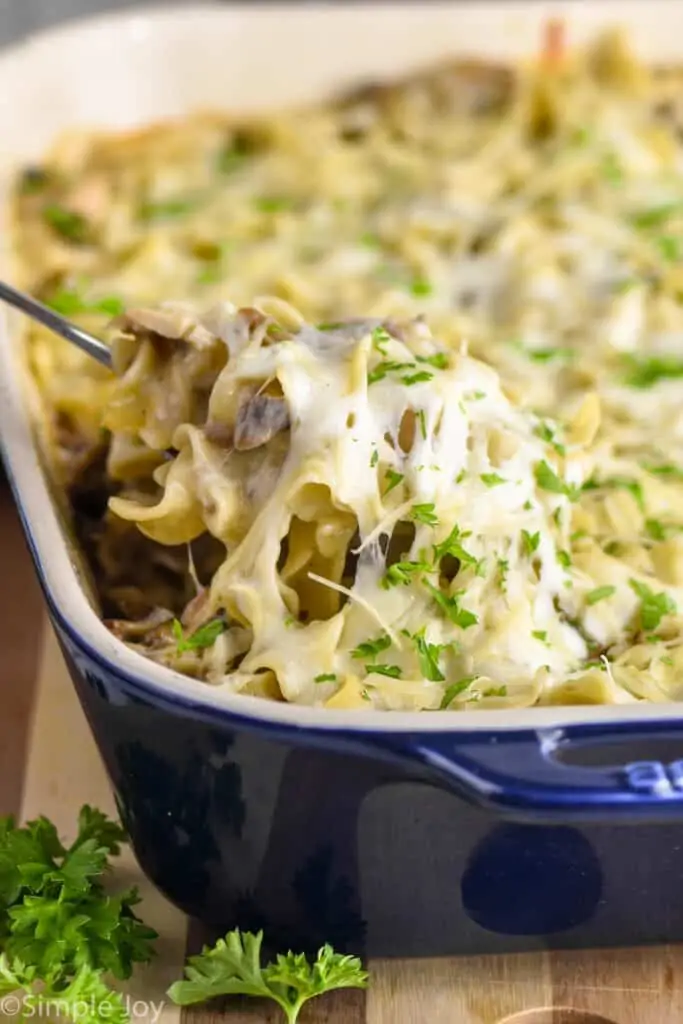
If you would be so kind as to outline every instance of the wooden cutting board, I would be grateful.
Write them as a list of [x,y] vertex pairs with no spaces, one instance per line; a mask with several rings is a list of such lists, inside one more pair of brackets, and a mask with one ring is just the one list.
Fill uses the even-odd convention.
[[[556,953],[413,961],[370,961],[371,986],[367,992],[343,992],[315,1001],[302,1015],[302,1024],[663,1024],[683,1024],[683,947],[664,946],[628,950]],[[0,651],[0,814],[14,813],[20,820],[43,813],[52,818],[66,837],[71,833],[79,806],[87,802],[114,813],[106,778],[47,621],[42,600],[6,485],[0,485]],[[227,1009],[199,1008],[181,1011],[163,1000],[165,990],[179,975],[193,933],[186,918],[173,908],[145,881],[131,855],[125,856],[120,868],[143,892],[142,916],[160,932],[159,955],[153,967],[141,970],[129,990],[132,1021],[166,1024],[281,1024],[280,1012],[260,1004],[230,1004]]]

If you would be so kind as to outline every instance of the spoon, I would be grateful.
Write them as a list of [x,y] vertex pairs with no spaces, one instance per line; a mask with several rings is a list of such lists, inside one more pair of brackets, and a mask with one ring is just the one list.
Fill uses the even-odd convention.
[[0,280],[0,298],[71,343],[108,368],[112,369],[111,354],[109,348],[103,341],[90,334],[33,298]]

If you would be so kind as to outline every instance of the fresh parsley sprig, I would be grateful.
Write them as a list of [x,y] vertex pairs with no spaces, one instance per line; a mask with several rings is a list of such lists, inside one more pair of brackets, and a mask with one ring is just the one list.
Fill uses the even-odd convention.
[[[23,1002],[61,998],[66,1011],[87,998],[93,1022],[103,1020],[126,1021],[121,1002],[106,982],[106,974],[121,979],[129,978],[135,964],[150,961],[156,933],[139,920],[132,909],[138,902],[137,890],[131,888],[118,895],[108,895],[103,883],[110,866],[110,858],[117,855],[126,836],[120,826],[95,809],[85,805],[79,814],[77,839],[67,848],[61,841],[54,825],[43,816],[18,828],[11,816],[0,820],[0,992],[23,991]],[[101,1007],[107,1002],[107,1014]]]
[[185,979],[177,982],[169,990],[169,996],[177,1005],[189,1005],[224,995],[244,995],[274,1000],[281,1008],[288,1024],[295,1024],[305,1003],[321,994],[340,988],[363,988],[367,986],[368,976],[357,957],[336,954],[328,944],[322,947],[312,962],[302,954],[279,954],[275,960],[263,966],[261,960],[262,932],[255,934],[235,929],[211,947],[205,947],[200,955],[191,957],[185,971]]

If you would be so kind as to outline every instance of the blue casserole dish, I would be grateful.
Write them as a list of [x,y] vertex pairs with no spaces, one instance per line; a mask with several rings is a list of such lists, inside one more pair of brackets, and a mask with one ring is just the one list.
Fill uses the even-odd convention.
[[[0,429],[4,459],[57,636],[143,870],[174,903],[212,928],[264,928],[272,944],[307,949],[330,941],[336,948],[376,956],[428,956],[680,940],[683,936],[683,721],[678,705],[550,708],[501,712],[421,713],[334,712],[214,694],[210,688],[144,660],[112,636],[98,618],[40,454],[39,405],[9,323],[0,332]],[[486,56],[515,55],[529,47],[545,14],[543,5],[446,5],[436,8],[280,9],[277,34],[263,32],[268,10],[201,8],[100,19],[38,38],[0,59],[0,95],[13,98],[0,112],[5,164],[37,155],[54,133],[72,122],[125,126],[189,110],[221,96],[240,96],[240,109],[255,109],[273,100],[258,67],[275,67],[294,46],[303,56],[279,101],[294,101],[372,75],[389,75],[453,51],[445,39]],[[678,16],[670,4],[626,4],[619,16],[646,40],[653,56],[664,56]],[[607,15],[579,7],[572,14],[579,30],[593,31]],[[201,54],[202,76],[180,79],[172,69],[192,54]],[[111,33],[124,33],[125,41],[112,53]],[[380,55],[373,41],[379,32],[385,42]],[[53,100],[47,112],[40,98],[49,93]],[[254,56],[246,77],[244,54]]]

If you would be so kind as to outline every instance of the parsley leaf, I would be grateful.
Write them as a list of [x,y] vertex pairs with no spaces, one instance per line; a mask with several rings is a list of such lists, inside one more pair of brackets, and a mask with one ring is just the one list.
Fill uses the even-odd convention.
[[56,292],[46,300],[46,305],[62,315],[69,317],[82,313],[100,313],[112,317],[117,316],[124,312],[125,307],[123,301],[117,296],[109,296],[88,302],[75,290],[65,289]]
[[525,530],[521,530],[522,540],[522,544],[524,553],[530,556],[536,552],[539,546],[540,540],[540,531],[532,534]]
[[380,326],[373,329],[371,335],[373,344],[381,354],[386,355],[386,346],[392,339],[392,337],[388,331],[383,327]]
[[672,202],[654,207],[644,209],[633,214],[630,219],[632,224],[636,227],[642,229],[653,227],[661,226],[674,215],[681,211],[681,204]]
[[634,579],[630,579],[628,584],[641,601],[639,614],[641,629],[646,632],[651,632],[657,629],[663,617],[676,612],[676,604],[670,596],[664,592],[654,593],[646,584]]
[[556,440],[556,436],[552,428],[547,423],[542,422],[535,428],[534,433],[538,437],[553,448],[559,455],[566,455],[566,447]]
[[479,476],[480,478],[487,487],[492,487],[506,483],[505,479],[496,473],[484,473]]
[[427,364],[437,369],[446,369],[449,365],[447,353],[440,352],[430,356],[416,356],[417,362]]
[[680,260],[681,256],[681,240],[675,235],[666,234],[656,238],[655,243],[663,259],[669,262],[676,262]]
[[377,655],[390,647],[392,642],[390,637],[385,632],[375,639],[364,642],[360,644],[350,652],[353,659],[364,659],[369,658],[374,659]]
[[315,683],[332,682],[336,681],[337,677],[335,673],[322,673],[313,678]]
[[417,411],[417,417],[420,425],[420,429],[423,440],[427,440],[427,435],[426,416],[424,408]]
[[81,214],[56,204],[46,205],[42,212],[43,219],[59,235],[66,240],[82,244],[86,239],[88,232],[88,222]]
[[358,957],[337,955],[328,944],[323,946],[312,963],[302,954],[287,953],[278,955],[275,961],[263,966],[261,962],[262,932],[254,934],[236,929],[221,939],[212,947],[205,947],[200,955],[191,957],[185,969],[185,979],[172,985],[168,993],[172,1001],[179,1005],[188,1005],[225,995],[244,995],[271,999],[281,1007],[289,1024],[296,1024],[302,1007],[307,1001],[326,992],[347,987],[366,988],[367,976]]
[[578,489],[562,480],[544,460],[536,464],[534,471],[535,478],[538,485],[542,490],[566,496],[571,500],[575,500],[578,494]]
[[393,489],[399,485],[404,478],[404,474],[398,472],[391,468],[387,468],[385,475],[385,479],[388,485],[384,492],[385,496],[390,493]]
[[254,206],[259,212],[268,213],[277,213],[289,209],[292,205],[292,200],[285,196],[279,196],[274,195],[258,197],[254,200]]
[[159,201],[152,201],[144,203],[141,207],[139,213],[140,219],[147,221],[151,221],[164,220],[184,215],[192,211],[196,205],[196,201],[185,198],[177,198]]
[[0,996],[21,991],[22,1020],[32,1017],[51,1019],[54,1012],[59,1012],[60,1017],[78,1024],[128,1024],[130,1018],[121,995],[110,988],[103,980],[100,972],[84,964],[69,980],[51,978],[45,979],[39,978],[35,967],[23,963],[17,959],[11,960],[3,953],[0,957]]
[[441,671],[438,664],[440,655],[446,645],[431,644],[426,641],[423,629],[414,635],[413,639],[419,659],[420,670],[424,678],[437,682],[444,681],[445,677]]
[[461,541],[466,539],[472,534],[469,532],[461,532],[457,523],[453,528],[448,536],[440,543],[433,546],[434,557],[437,562],[449,555],[455,558],[464,566],[471,566],[476,567],[480,564],[479,560],[469,553],[462,545]]
[[373,468],[376,466],[379,460],[379,453],[377,448],[374,448],[371,455],[370,460],[370,467]]
[[677,466],[672,464],[655,464],[643,463],[643,467],[649,472],[655,475],[669,478],[678,481],[683,481],[683,468]]
[[410,386],[420,383],[431,381],[435,375],[428,371],[419,371],[414,373],[402,376],[401,380],[405,385]]
[[477,677],[475,676],[467,676],[449,685],[445,690],[440,706],[441,711],[447,709],[456,696],[468,689]]
[[227,626],[224,620],[220,618],[210,620],[189,636],[184,635],[183,628],[179,620],[175,619],[172,624],[173,633],[176,640],[176,647],[177,653],[183,653],[187,651],[200,650],[213,646],[218,636],[225,632]]
[[410,584],[418,572],[428,572],[431,568],[428,564],[422,561],[407,561],[399,561],[394,563],[386,569],[385,574],[382,580],[382,585],[384,589],[400,585],[406,586]]
[[439,521],[435,511],[435,503],[413,504],[411,511],[411,517],[416,521],[429,526],[437,526]]
[[447,618],[462,629],[466,629],[478,623],[478,615],[460,606],[460,598],[466,591],[459,591],[452,595],[446,594],[438,587],[425,580],[424,583],[436,603]]
[[376,673],[391,678],[401,678],[402,672],[401,668],[397,665],[379,664],[367,664],[365,667],[367,674]]
[[612,585],[604,585],[591,590],[586,596],[586,604],[592,606],[612,596],[616,591],[616,587]]
[[412,295],[416,297],[427,297],[431,295],[433,291],[433,288],[430,282],[422,278],[415,278],[410,287]]
[[625,361],[626,371],[625,382],[628,386],[639,389],[647,389],[662,380],[679,378],[683,376],[683,360],[675,356],[656,356],[652,357],[629,355]]

